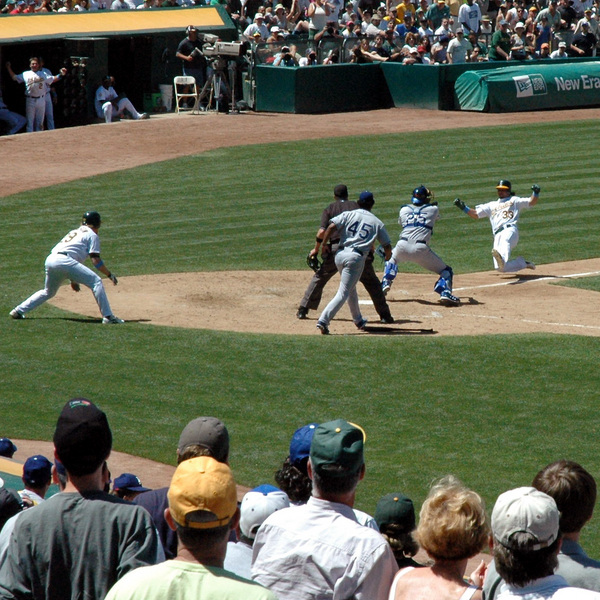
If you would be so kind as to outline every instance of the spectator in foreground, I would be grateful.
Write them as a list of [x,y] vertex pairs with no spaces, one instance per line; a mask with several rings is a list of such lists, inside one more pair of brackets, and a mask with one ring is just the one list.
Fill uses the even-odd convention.
[[68,401],[59,416],[54,434],[55,454],[67,470],[68,480],[65,490],[19,516],[10,539],[6,558],[0,566],[0,599],[25,598],[48,599],[85,598],[91,600],[102,600],[115,581],[129,571],[164,559],[156,531],[148,514],[143,510],[104,492],[108,473],[106,462],[112,449],[112,434],[105,414],[92,403],[84,398],[78,398]]
[[419,550],[419,546],[412,534],[416,525],[415,512],[413,502],[406,496],[401,493],[391,493],[383,497],[378,501],[375,513],[375,520],[381,533],[390,545],[400,569],[407,567],[422,567],[413,558]]
[[[229,455],[229,436],[227,428],[220,420],[213,417],[199,417],[189,422],[181,433],[177,449],[177,465],[188,459],[203,456],[210,456],[223,463],[228,463]],[[150,513],[158,532],[167,559],[175,558],[177,550],[177,540],[175,530],[170,528],[164,517],[165,511],[168,506],[168,486],[137,495],[133,500],[133,503],[143,507]]]
[[269,588],[282,600],[292,599],[299,600],[321,597],[335,597],[359,600],[387,600],[390,586],[397,569],[396,561],[388,544],[379,533],[359,524],[352,509],[358,485],[365,473],[363,450],[364,436],[363,430],[342,419],[318,425],[314,432],[308,464],[308,473],[313,482],[312,496],[306,505],[277,511],[268,518],[259,529],[253,549],[252,578]]
[[237,530],[238,541],[229,541],[224,564],[225,569],[247,579],[251,579],[252,548],[258,530],[267,517],[276,511],[290,506],[289,498],[286,493],[271,485],[263,484],[245,494],[240,505],[240,518]]
[[554,600],[573,598],[579,600],[600,600],[600,593],[571,587],[563,577],[555,573],[558,562],[557,556],[560,549],[562,539],[559,529],[559,513],[555,500],[548,495],[532,487],[522,487],[505,492],[498,497],[492,514],[493,552],[496,570],[505,583],[497,596],[498,600],[533,600],[537,599]]
[[178,545],[176,560],[169,560],[157,565],[138,569],[119,580],[106,596],[106,600],[133,600],[141,598],[156,598],[186,600],[217,600],[238,598],[245,600],[276,600],[272,593],[260,586],[226,571],[223,566],[230,531],[237,526],[240,514],[237,504],[236,484],[228,466],[210,457],[199,457],[185,461],[179,465],[173,477],[168,493],[169,508],[164,513],[170,527],[177,531]]
[[126,500],[131,501],[140,494],[146,492],[151,491],[151,489],[142,486],[140,479],[136,475],[129,473],[124,473],[116,478],[113,485],[113,493],[118,497]]
[[396,575],[390,594],[390,600],[407,600],[417,597],[421,600],[438,600],[439,598],[482,599],[481,587],[485,573],[485,565],[483,561],[469,579],[470,583],[466,583],[464,577],[468,559],[480,552],[487,543],[489,533],[484,504],[480,496],[467,488],[454,476],[447,476],[432,486],[428,496],[422,507],[415,537],[421,546],[435,562],[434,566],[417,569],[408,566]]
[[29,507],[34,506],[44,501],[44,498],[50,486],[52,478],[52,468],[53,464],[45,457],[41,455],[35,455],[27,459],[23,467],[23,473],[22,480],[24,485],[24,489],[18,492],[25,506]]
[[[596,501],[597,492],[596,483],[592,475],[576,462],[564,460],[560,460],[550,464],[536,474],[532,484],[534,488],[551,496],[554,500],[560,513],[559,527],[563,537],[558,559],[558,566],[553,573],[564,577],[569,585],[600,592],[600,561],[594,560],[587,555],[579,543],[581,531],[592,517]],[[487,600],[494,600],[500,593],[503,582],[492,563],[489,568],[484,587]]]
[[3,437],[5,438],[0,438],[0,456],[8,458],[12,458],[17,450],[16,446],[9,438]]

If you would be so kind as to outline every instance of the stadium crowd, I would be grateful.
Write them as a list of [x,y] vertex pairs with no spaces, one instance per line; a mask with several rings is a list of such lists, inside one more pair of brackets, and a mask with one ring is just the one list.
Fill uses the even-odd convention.
[[[498,496],[489,519],[482,498],[450,474],[435,482],[422,505],[418,525],[412,500],[399,492],[388,493],[378,501],[373,517],[353,508],[360,483],[367,474],[364,458],[365,433],[360,426],[341,419],[299,427],[292,436],[288,455],[274,477],[278,487],[265,483],[246,493],[240,503],[229,461],[230,440],[226,425],[216,417],[199,417],[189,422],[181,433],[176,455],[178,465],[169,486],[149,491],[134,474],[124,473],[116,479],[109,494],[111,477],[107,465],[112,446],[112,433],[105,413],[85,398],[75,398],[64,405],[54,431],[55,461],[39,455],[28,458],[23,467],[23,490],[17,493],[4,487],[0,489],[0,598],[129,600],[147,598],[276,600],[328,598],[365,600],[520,599],[600,599],[600,563],[588,557],[579,542],[581,530],[592,517],[596,499],[596,481],[580,464],[562,459],[537,472],[530,486],[508,490]],[[471,574],[466,573],[468,561],[489,545],[493,561],[481,561]],[[11,458],[17,449],[9,439],[1,438],[0,454]],[[59,487],[59,492],[45,499],[51,480]],[[429,557],[421,563],[414,559],[420,546]]]

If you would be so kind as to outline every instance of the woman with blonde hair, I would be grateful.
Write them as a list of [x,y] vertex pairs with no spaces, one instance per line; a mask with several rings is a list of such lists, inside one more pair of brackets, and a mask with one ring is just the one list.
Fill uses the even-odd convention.
[[463,577],[469,560],[484,548],[490,534],[483,501],[478,494],[464,486],[456,477],[448,475],[433,485],[421,509],[419,524],[415,533],[416,540],[434,561],[434,565],[421,568],[408,567],[399,571],[395,578],[390,591],[389,600],[478,600],[482,598],[481,592],[486,566],[483,561],[473,573],[468,584]]

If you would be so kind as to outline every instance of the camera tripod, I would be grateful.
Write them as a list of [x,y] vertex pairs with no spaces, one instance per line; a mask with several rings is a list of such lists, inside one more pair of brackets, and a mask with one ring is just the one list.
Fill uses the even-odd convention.
[[218,57],[212,64],[213,73],[207,80],[199,94],[198,103],[206,102],[206,109],[208,111],[214,100],[215,110],[221,112],[221,102],[226,104],[225,108],[222,112],[229,112],[229,102],[231,99],[231,105],[235,107],[235,103],[231,87],[228,80],[227,65],[227,61]]

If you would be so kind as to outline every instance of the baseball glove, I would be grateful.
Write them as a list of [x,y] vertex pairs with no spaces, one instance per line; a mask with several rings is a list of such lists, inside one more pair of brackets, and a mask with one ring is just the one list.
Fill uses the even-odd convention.
[[306,259],[307,265],[315,272],[317,272],[320,268],[322,264],[319,259],[317,254],[313,255],[309,252]]

